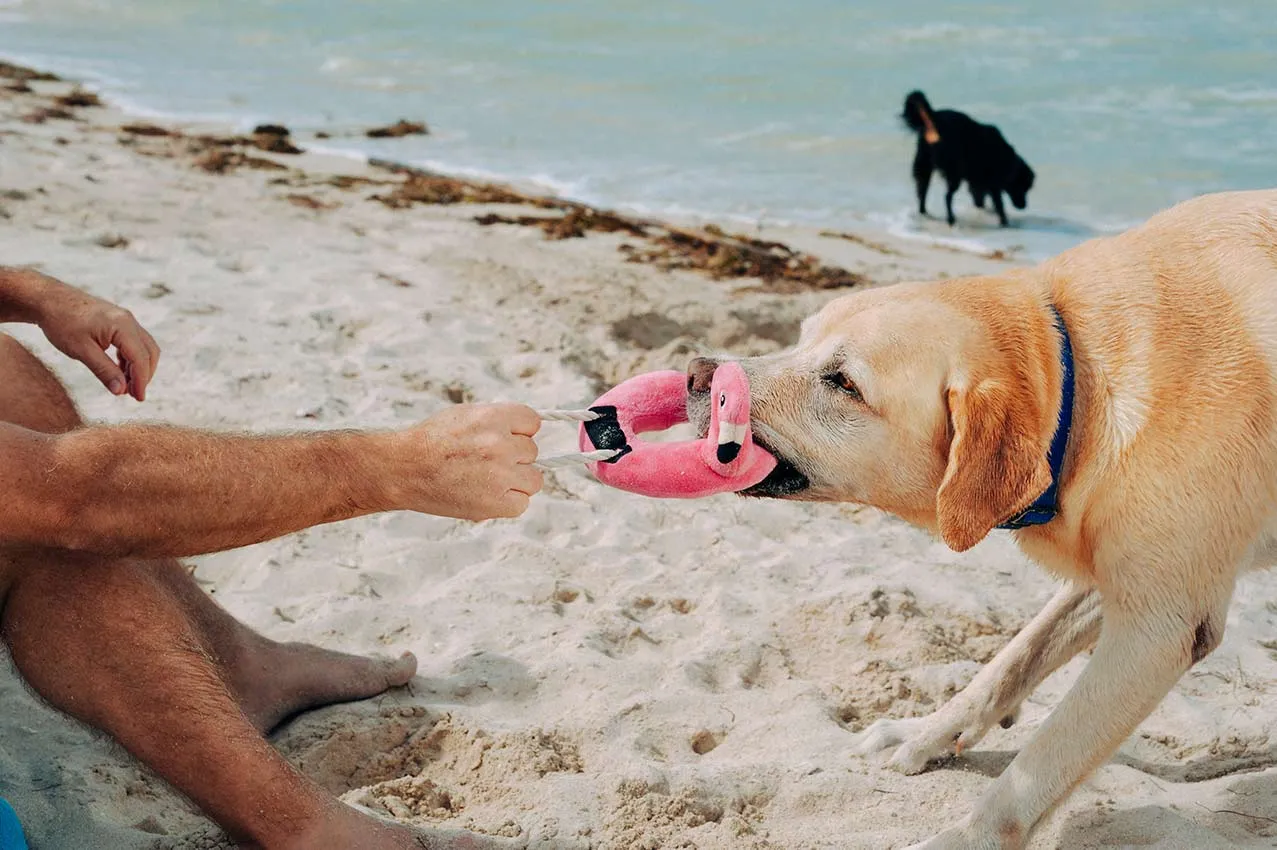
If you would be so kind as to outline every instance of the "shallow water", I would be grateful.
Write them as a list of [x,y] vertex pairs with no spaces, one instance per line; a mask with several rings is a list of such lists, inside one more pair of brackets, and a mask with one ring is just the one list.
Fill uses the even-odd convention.
[[[453,170],[533,180],[581,199],[645,211],[849,227],[866,219],[926,238],[963,238],[994,246],[1025,245],[1033,255],[1048,254],[1202,192],[1277,185],[1277,17],[1271,0],[1244,0],[1210,6],[1178,0],[1055,3],[871,2],[728,0],[429,0],[223,0],[0,0],[0,53],[92,79],[110,94],[141,110],[170,115],[287,122],[297,131],[327,129],[338,135],[326,144]],[[998,125],[1039,174],[1028,208],[1006,232],[960,192],[957,229],[914,217],[909,168],[913,141],[896,118],[905,92],[922,87],[938,108],[955,107]],[[361,137],[356,129],[401,117],[427,120],[433,135],[378,142]],[[943,211],[941,187],[932,183],[931,210]]]

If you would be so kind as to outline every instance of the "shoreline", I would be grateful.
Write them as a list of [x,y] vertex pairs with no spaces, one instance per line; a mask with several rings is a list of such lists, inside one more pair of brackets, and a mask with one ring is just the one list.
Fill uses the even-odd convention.
[[[309,156],[348,161],[367,167],[421,172],[479,188],[510,188],[524,195],[656,224],[692,229],[710,226],[740,234],[751,229],[758,233],[819,233],[848,230],[814,222],[797,223],[783,220],[768,220],[765,213],[755,216],[703,213],[681,215],[648,211],[623,201],[607,204],[576,198],[535,177],[507,177],[481,169],[452,169],[380,156],[354,146],[341,147],[341,139],[362,139],[370,128],[352,125],[343,132],[309,130],[297,135]],[[1031,263],[1037,260],[1021,256],[1026,251],[1021,244],[993,248],[982,243],[979,234],[970,232],[925,234],[921,231],[902,235],[886,224],[870,222],[873,214],[862,210],[852,215],[864,223],[851,229],[881,236],[917,252],[940,251],[1000,261]],[[225,116],[186,117],[133,104],[119,104],[112,94],[103,95],[99,83],[85,83],[70,76],[59,80],[104,97],[104,103],[117,113],[170,129],[225,136],[249,136],[252,128],[270,120]],[[24,68],[15,54],[0,54],[0,64],[5,64],[7,55],[13,67]]]
[[[690,502],[647,500],[604,488],[578,469],[555,472],[524,518],[475,526],[413,514],[370,517],[192,561],[197,581],[236,617],[276,640],[310,642],[346,652],[417,653],[421,669],[408,690],[302,715],[272,737],[281,752],[336,795],[405,822],[504,835],[538,850],[628,850],[693,845],[701,850],[897,849],[926,838],[962,815],[1079,674],[1082,658],[1055,673],[1030,700],[1017,726],[993,730],[976,751],[925,775],[905,778],[853,753],[854,733],[879,717],[924,716],[961,688],[1050,594],[1054,585],[1001,535],[959,556],[920,532],[866,508],[714,498]],[[185,126],[181,136],[120,132],[137,119],[108,106],[59,106],[73,83],[32,82],[33,93],[10,92],[0,83],[0,262],[32,265],[133,310],[166,352],[145,406],[108,396],[82,367],[56,355],[33,327],[5,327],[50,363],[91,421],[161,420],[188,426],[261,431],[404,426],[461,401],[517,400],[538,407],[579,407],[622,378],[718,351],[768,353],[791,343],[801,319],[844,290],[726,275],[714,267],[628,261],[620,246],[654,252],[678,231],[696,229],[702,243],[753,254],[700,222],[656,222],[648,236],[598,231],[609,215],[575,209],[583,237],[550,239],[540,225],[476,224],[475,216],[570,215],[530,203],[383,203],[394,192],[490,192],[494,187],[443,177],[422,181],[337,157],[273,152],[283,134],[226,142],[225,127]],[[1269,741],[1277,732],[1277,661],[1270,646],[1277,576],[1249,576],[1234,603],[1223,645],[1192,671],[1114,760],[1080,788],[1035,838],[1034,849],[1122,846],[1138,839],[1201,850],[1264,845],[1277,810],[1277,769]],[[34,846],[188,850],[228,846],[215,828],[115,747],[35,701],[12,671],[0,673],[0,793],[18,809]],[[747,234],[879,283],[1013,269],[1014,262],[919,247],[868,228],[846,237],[768,227]],[[537,439],[546,454],[574,450],[575,429],[548,425]],[[46,108],[67,108],[72,118],[21,119]]]

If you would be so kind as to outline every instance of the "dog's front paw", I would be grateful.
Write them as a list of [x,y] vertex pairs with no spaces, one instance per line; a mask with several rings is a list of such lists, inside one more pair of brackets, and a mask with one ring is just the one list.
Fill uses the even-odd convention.
[[888,763],[889,767],[906,775],[922,773],[930,763],[961,753],[963,749],[972,746],[982,738],[991,724],[985,722],[978,711],[971,704],[951,702],[934,714],[922,718],[884,719],[877,720],[861,733],[855,745],[855,752],[862,756],[896,748]]
[[875,722],[862,733],[855,744],[854,751],[861,756],[868,756],[878,752],[894,749],[894,753],[887,763],[889,767],[906,775],[913,775],[923,772],[929,763],[950,756],[953,750],[953,738],[947,734],[947,725],[943,725],[936,731],[936,715],[927,717],[900,719],[882,719]]
[[916,717],[899,719],[883,718],[874,722],[857,736],[854,746],[855,753],[860,756],[869,756],[882,751],[896,748],[919,735],[924,729],[929,717]]

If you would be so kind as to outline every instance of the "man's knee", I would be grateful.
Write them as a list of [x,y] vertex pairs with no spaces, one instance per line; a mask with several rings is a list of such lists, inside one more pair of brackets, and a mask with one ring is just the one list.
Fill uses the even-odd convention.
[[46,433],[65,433],[81,426],[83,421],[74,403],[61,383],[45,364],[17,340],[0,332],[0,370],[5,376],[5,381],[0,383],[0,419],[25,428]]
[[66,672],[91,665],[95,641],[122,642],[141,652],[175,648],[193,630],[170,591],[154,578],[148,562],[56,550],[32,550],[0,552],[10,574],[0,618],[0,635],[9,648],[12,659],[29,684],[57,706],[64,707],[50,689],[51,684],[65,685]]

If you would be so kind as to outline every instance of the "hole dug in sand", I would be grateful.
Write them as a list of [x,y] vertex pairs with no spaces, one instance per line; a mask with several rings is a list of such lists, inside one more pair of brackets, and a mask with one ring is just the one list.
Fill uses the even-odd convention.
[[702,729],[693,734],[690,741],[691,750],[698,755],[703,755],[710,752],[719,746],[720,742],[720,736],[706,729]]
[[580,593],[577,589],[568,587],[560,587],[555,590],[553,597],[554,601],[564,604],[569,604],[576,601],[579,597]]

